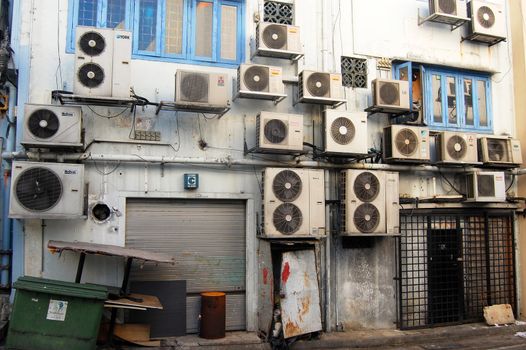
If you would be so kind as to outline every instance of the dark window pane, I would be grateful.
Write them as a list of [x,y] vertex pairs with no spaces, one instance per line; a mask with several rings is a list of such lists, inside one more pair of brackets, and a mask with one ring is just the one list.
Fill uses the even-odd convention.
[[140,0],[139,10],[138,49],[144,51],[156,51],[156,38],[157,16],[157,0]]
[[83,26],[97,26],[97,12],[98,8],[97,4],[97,0],[79,0],[78,19],[78,25]]
[[124,29],[125,27],[126,0],[108,0],[107,5],[107,14],[106,18],[107,24],[106,24],[108,28],[115,28]]

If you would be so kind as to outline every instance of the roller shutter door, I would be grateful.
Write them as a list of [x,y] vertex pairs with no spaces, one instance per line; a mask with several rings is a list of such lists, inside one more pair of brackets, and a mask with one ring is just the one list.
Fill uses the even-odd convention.
[[176,259],[175,266],[156,265],[133,266],[131,280],[187,280],[187,333],[194,333],[198,331],[198,317],[200,310],[200,302],[199,293],[206,291],[222,291],[227,293],[227,330],[246,330],[245,310],[246,250],[245,222],[246,216],[244,201],[218,200],[128,199],[126,218],[126,247],[150,250],[174,255]]

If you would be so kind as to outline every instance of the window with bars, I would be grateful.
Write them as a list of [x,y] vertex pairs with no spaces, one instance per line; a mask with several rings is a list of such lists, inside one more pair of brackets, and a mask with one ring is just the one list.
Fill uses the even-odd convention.
[[353,88],[367,88],[367,60],[359,58],[347,57],[341,56],[341,64],[342,82],[343,86]]
[[292,25],[294,21],[294,4],[277,1],[264,1],[264,16],[263,21],[266,22],[285,24]]
[[458,212],[454,211],[440,212],[402,210],[400,218],[401,228],[401,236],[399,241],[398,278],[398,326],[403,329],[418,328],[463,322],[475,322],[483,319],[483,307],[495,304],[510,304],[516,309],[515,271],[513,213],[498,211]]
[[244,1],[240,0],[70,0],[70,29],[68,33],[68,51],[73,52],[75,48],[75,27],[79,25],[106,28],[122,28],[133,32],[133,52],[135,56],[191,61],[197,63],[219,63],[236,65],[243,61],[244,30],[243,21]]

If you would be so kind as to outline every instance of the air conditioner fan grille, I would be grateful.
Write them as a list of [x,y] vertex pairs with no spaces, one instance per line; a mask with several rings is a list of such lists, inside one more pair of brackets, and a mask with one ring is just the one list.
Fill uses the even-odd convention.
[[182,95],[182,100],[190,102],[201,102],[205,103],[208,102],[209,78],[207,74],[194,73],[190,73],[182,72],[183,76],[181,78],[181,85],[180,87]]
[[353,189],[356,196],[360,201],[365,202],[370,202],[376,199],[380,191],[380,184],[379,180],[377,176],[370,172],[364,172],[357,176],[354,182]]
[[291,203],[283,203],[276,208],[273,214],[273,223],[277,231],[285,235],[291,235],[297,232],[301,226],[303,221],[301,210],[295,205]]
[[62,196],[63,190],[62,181],[55,172],[43,167],[34,167],[23,171],[17,178],[15,188],[16,199],[26,210],[39,212],[42,211],[46,211],[52,208],[58,203]]
[[268,48],[279,50],[281,49],[285,49],[287,44],[287,27],[283,25],[273,24],[274,25],[269,25],[264,28],[262,35],[263,41]]
[[269,71],[268,67],[260,66],[250,66],[244,73],[243,80],[246,86],[250,91],[254,91],[263,92],[268,91],[269,85]]
[[418,138],[415,132],[408,128],[404,128],[399,131],[396,135],[395,140],[395,144],[397,149],[401,154],[405,156],[409,156],[413,155],[416,151],[418,147]]
[[388,105],[399,106],[400,104],[399,88],[399,84],[391,82],[380,82],[379,91],[379,97],[382,105]]
[[453,136],[449,138],[446,145],[447,151],[450,157],[456,160],[460,160],[464,158],[467,152],[467,143],[464,138],[458,135],[453,135]]
[[308,76],[306,83],[307,89],[312,96],[319,97],[325,97],[329,96],[330,90],[330,75],[326,73],[313,73]]
[[277,119],[271,119],[265,123],[264,129],[264,133],[265,139],[274,144],[279,144],[283,142],[287,138],[288,132],[288,128],[285,122],[281,120]]
[[103,36],[99,33],[94,31],[83,33],[79,39],[79,46],[82,52],[89,56],[98,56],[105,50],[106,46],[106,42]]
[[355,136],[356,131],[353,123],[350,119],[342,117],[337,117],[331,124],[330,130],[332,138],[335,142],[341,145],[346,145],[352,142]]
[[438,0],[438,4],[440,11],[446,14],[452,15],[456,15],[457,10],[456,5],[456,0]]
[[48,139],[54,136],[58,132],[60,125],[59,119],[56,114],[52,111],[48,109],[39,109],[31,113],[28,119],[28,128],[31,134],[38,138],[44,139]]
[[105,78],[105,73],[103,69],[100,65],[93,63],[86,63],[80,67],[77,73],[77,76],[82,85],[88,88],[95,88],[101,85]]
[[277,174],[274,178],[272,185],[273,192],[277,199],[284,202],[290,202],[294,201],[298,198],[302,191],[302,182],[300,176],[296,172],[289,170],[283,170]]
[[380,221],[380,213],[377,208],[373,205],[369,203],[364,203],[360,205],[355,209],[353,220],[354,224],[359,231],[363,233],[371,233],[375,231],[379,225]]
[[501,139],[487,139],[488,156],[490,161],[497,162],[509,162],[510,158],[508,152],[508,145],[507,140]]
[[481,6],[477,11],[477,19],[481,26],[488,29],[492,27],[495,23],[496,18],[494,13],[492,9],[490,7],[486,6]]

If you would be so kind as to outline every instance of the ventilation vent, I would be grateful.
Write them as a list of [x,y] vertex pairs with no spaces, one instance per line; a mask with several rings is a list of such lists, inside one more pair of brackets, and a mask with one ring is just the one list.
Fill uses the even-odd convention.
[[262,35],[263,41],[268,48],[279,50],[285,49],[287,44],[287,27],[282,25],[275,24],[273,25],[269,25],[264,28]]
[[438,4],[440,11],[446,14],[452,15],[456,15],[457,11],[456,4],[456,0],[438,0]]
[[282,120],[276,119],[272,119],[265,123],[264,130],[265,139],[272,143],[277,144],[282,143],[286,138],[288,134],[288,129],[286,124]]
[[387,105],[400,106],[400,97],[399,86],[397,83],[389,82],[380,82],[381,86],[379,88],[379,94],[380,104]]
[[189,73],[183,72],[182,74],[180,86],[181,92],[181,100],[191,102],[208,102],[209,81],[209,77],[207,74],[195,73]]
[[353,88],[367,88],[367,60],[358,58],[349,57],[345,57],[341,56],[341,62],[342,82],[343,86]]
[[395,143],[397,149],[401,154],[405,156],[409,156],[413,155],[416,151],[418,147],[418,138],[414,131],[409,129],[405,128],[401,130],[396,134]]
[[243,78],[245,85],[249,90],[254,91],[264,92],[269,90],[269,71],[268,67],[260,66],[250,66],[245,72]]
[[356,130],[354,124],[348,118],[340,117],[332,121],[331,128],[331,136],[333,140],[337,143],[341,145],[346,145],[352,142],[353,138],[354,140]]
[[100,65],[93,63],[86,63],[79,68],[77,73],[78,79],[82,85],[88,88],[96,88],[102,84],[105,78],[105,73],[103,69]]
[[497,162],[511,162],[508,148],[508,144],[507,140],[501,139],[493,139],[489,138],[491,139],[487,139],[488,155],[490,161]]
[[56,134],[60,127],[60,123],[59,119],[56,114],[52,111],[48,109],[39,109],[30,114],[28,121],[28,128],[32,135],[38,138],[43,139],[48,139],[52,137]]
[[371,202],[375,200],[378,195],[380,191],[380,183],[377,177],[373,173],[369,172],[364,172],[359,175],[356,179],[354,183],[353,188],[355,194],[358,199],[363,202]]
[[28,211],[37,212],[46,211],[54,207],[61,199],[63,191],[62,183],[57,174],[50,170],[42,167],[34,167],[26,170],[20,174],[15,185],[16,200]]
[[478,195],[481,197],[494,197],[495,195],[495,177],[492,173],[492,175],[477,175],[477,185]]
[[284,3],[280,2],[272,1],[265,1],[264,6],[264,22],[276,23],[283,24],[292,25],[293,23],[294,8],[293,4]]
[[448,139],[446,147],[448,153],[450,157],[456,160],[460,160],[464,158],[466,156],[467,150],[467,144],[464,138],[460,136],[456,135],[454,135]]
[[356,227],[360,232],[365,233],[370,233],[375,231],[379,224],[380,220],[380,214],[377,208],[373,205],[369,203],[364,203],[356,208],[353,219]]
[[306,84],[308,92],[313,96],[320,97],[328,97],[330,93],[330,75],[325,73],[313,73],[308,76]]
[[91,31],[84,34],[79,38],[79,46],[82,52],[89,56],[98,56],[104,51],[106,47],[106,43],[104,37],[99,33]]
[[301,179],[295,172],[288,170],[284,170],[277,174],[274,179],[272,184],[272,188],[273,192],[277,198],[281,201],[286,202],[290,202],[294,201],[298,198],[302,191],[302,183]]
[[495,23],[495,18],[496,20],[495,14],[491,8],[487,6],[482,6],[478,9],[477,14],[477,19],[481,26],[488,29],[492,27]]
[[297,206],[291,203],[285,203],[278,206],[275,210],[273,214],[273,223],[276,229],[281,233],[285,235],[291,235],[298,231],[302,224],[303,219],[301,211]]

